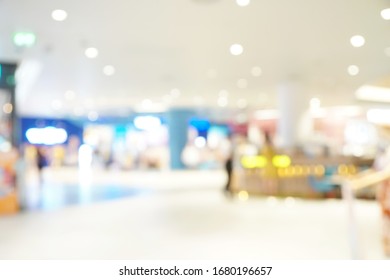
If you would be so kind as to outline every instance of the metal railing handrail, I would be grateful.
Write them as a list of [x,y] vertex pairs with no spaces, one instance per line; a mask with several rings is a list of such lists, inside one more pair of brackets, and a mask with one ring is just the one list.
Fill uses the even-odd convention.
[[368,187],[372,187],[390,178],[390,165],[385,168],[381,170],[369,169],[364,171],[357,174],[352,177],[343,178],[342,180],[342,184],[347,184],[354,191],[361,189],[367,188]]
[[340,178],[342,190],[342,196],[347,205],[347,209],[349,230],[349,238],[351,251],[351,255],[353,259],[363,259],[363,255],[360,247],[358,235],[358,229],[357,224],[356,217],[353,205],[354,201],[354,193],[358,190],[363,189],[369,187],[373,187],[378,184],[390,178],[390,165],[381,170],[369,169],[355,175],[356,176],[345,178]]

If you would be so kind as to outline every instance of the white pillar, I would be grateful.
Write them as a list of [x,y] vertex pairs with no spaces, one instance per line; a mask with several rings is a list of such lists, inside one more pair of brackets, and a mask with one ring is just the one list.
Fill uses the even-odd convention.
[[277,98],[279,113],[280,111],[278,126],[278,146],[288,149],[293,148],[300,144],[300,137],[299,133],[300,129],[300,124],[304,114],[308,107],[308,101],[304,91],[302,87],[296,82],[290,82],[279,85],[278,90],[278,100]]

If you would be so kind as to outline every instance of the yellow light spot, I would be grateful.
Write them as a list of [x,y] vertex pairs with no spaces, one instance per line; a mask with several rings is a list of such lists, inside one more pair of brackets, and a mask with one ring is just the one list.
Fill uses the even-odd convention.
[[293,172],[292,173],[292,168],[290,167],[288,167],[284,169],[285,171],[285,176],[287,177],[291,177]]
[[267,163],[267,159],[263,156],[245,156],[241,158],[241,165],[245,168],[261,168],[265,167]]
[[289,167],[290,173],[292,177],[295,177],[296,175],[296,168],[294,167]]
[[248,200],[249,196],[248,192],[246,191],[240,191],[238,194],[238,196],[239,200],[244,201]]
[[303,173],[305,174],[302,174],[306,176],[310,175],[311,171],[310,173],[310,167],[308,166],[304,166],[304,168],[302,169],[304,169]]
[[324,166],[320,165],[316,165],[318,166],[315,166],[315,175],[319,176],[323,176],[325,172],[325,170]]
[[298,165],[295,167],[295,170],[297,176],[302,176],[304,174],[304,170],[302,166]]
[[13,111],[13,107],[11,103],[5,103],[3,106],[3,111],[5,114],[9,114]]
[[266,201],[267,205],[271,206],[275,206],[277,203],[278,202],[276,198],[272,196],[268,197]]
[[277,155],[272,158],[272,164],[276,167],[282,168],[287,167],[291,165],[291,158],[289,156],[285,155]]
[[341,164],[338,168],[338,174],[342,175],[346,175],[348,172],[348,168],[345,164]]

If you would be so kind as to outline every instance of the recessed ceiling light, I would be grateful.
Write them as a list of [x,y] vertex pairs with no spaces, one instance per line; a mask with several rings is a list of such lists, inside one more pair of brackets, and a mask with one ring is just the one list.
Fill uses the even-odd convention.
[[349,75],[354,76],[356,76],[359,72],[359,67],[355,65],[351,65],[348,67],[348,71]]
[[237,86],[242,89],[246,88],[248,84],[247,80],[245,79],[239,79],[237,82]]
[[224,90],[220,90],[219,95],[219,97],[227,97],[229,93],[228,92],[227,90],[223,89]]
[[111,65],[106,65],[103,69],[103,73],[108,76],[111,76],[115,74],[115,68]]
[[59,9],[55,10],[54,10],[51,15],[54,20],[59,21],[64,21],[67,17],[67,12],[63,10]]
[[171,90],[170,93],[173,98],[177,98],[179,97],[181,93],[179,89],[175,88]]
[[219,97],[217,102],[219,107],[226,107],[228,105],[228,101],[227,97]]
[[228,102],[227,98],[221,97],[222,98],[218,98],[218,106],[221,107],[226,107],[228,103]]
[[237,102],[237,107],[241,109],[243,109],[247,107],[248,103],[246,99],[239,99]]
[[250,4],[250,0],[236,0],[237,5],[242,6],[240,7],[248,6]]
[[98,50],[96,48],[90,47],[91,48],[87,48],[85,51],[85,53],[86,57],[91,58],[96,58],[98,55]]
[[356,35],[351,37],[350,41],[353,47],[360,47],[364,45],[365,44],[365,40],[363,36],[359,35]]
[[70,90],[69,90],[65,92],[65,97],[67,100],[71,100],[75,98],[75,92]]
[[238,44],[233,44],[232,46],[231,44],[230,51],[232,55],[241,55],[243,53],[243,49],[242,45]]
[[256,66],[252,68],[251,71],[251,72],[254,77],[258,77],[261,76],[262,72],[262,69],[260,67]]
[[390,20],[390,8],[385,8],[387,9],[383,9],[381,12],[381,15],[383,19],[388,20]]
[[390,47],[387,47],[387,49],[386,47],[384,51],[386,56],[390,57]]

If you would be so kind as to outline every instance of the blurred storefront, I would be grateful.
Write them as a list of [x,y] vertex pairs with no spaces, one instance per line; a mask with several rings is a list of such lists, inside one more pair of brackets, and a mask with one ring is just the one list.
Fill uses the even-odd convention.
[[18,206],[16,196],[16,171],[15,171],[18,155],[15,148],[18,143],[17,133],[18,129],[18,122],[16,118],[15,89],[15,73],[16,65],[8,63],[0,63],[0,214],[5,213],[12,213],[18,210]]
[[21,138],[22,152],[26,161],[33,165],[36,161],[36,149],[40,147],[45,150],[46,161],[49,166],[61,166],[65,165],[70,166],[77,166],[78,162],[78,151],[79,147],[82,142],[83,132],[83,126],[79,123],[64,119],[34,118],[27,118],[25,117],[20,119],[21,129]]

